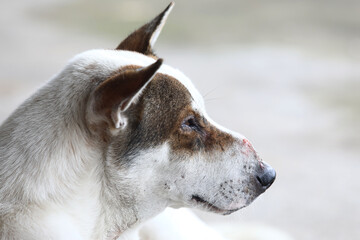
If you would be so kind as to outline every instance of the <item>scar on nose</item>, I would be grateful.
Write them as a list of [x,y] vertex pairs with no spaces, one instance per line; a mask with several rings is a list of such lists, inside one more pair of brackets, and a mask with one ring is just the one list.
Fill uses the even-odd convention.
[[253,149],[252,145],[249,140],[245,139],[243,139],[243,143],[244,145],[249,147],[249,148]]
[[241,153],[245,155],[245,156],[249,156],[249,154],[254,155],[256,159],[260,159],[259,158],[257,155],[255,150],[249,140],[245,139],[242,140],[243,145],[242,146]]

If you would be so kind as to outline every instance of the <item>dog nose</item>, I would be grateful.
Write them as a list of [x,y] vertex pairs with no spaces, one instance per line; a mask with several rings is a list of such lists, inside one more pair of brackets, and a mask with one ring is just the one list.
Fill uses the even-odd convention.
[[264,162],[261,162],[260,165],[260,169],[261,169],[257,175],[256,178],[263,188],[266,189],[270,187],[275,180],[276,176],[276,173],[274,169],[269,165]]

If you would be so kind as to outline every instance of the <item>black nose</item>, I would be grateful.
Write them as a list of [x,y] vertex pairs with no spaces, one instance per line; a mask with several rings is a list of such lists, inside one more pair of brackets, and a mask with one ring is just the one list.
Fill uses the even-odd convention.
[[264,189],[266,189],[270,187],[275,180],[276,176],[276,173],[274,169],[270,166],[264,162],[261,162],[261,169],[256,177],[258,181]]

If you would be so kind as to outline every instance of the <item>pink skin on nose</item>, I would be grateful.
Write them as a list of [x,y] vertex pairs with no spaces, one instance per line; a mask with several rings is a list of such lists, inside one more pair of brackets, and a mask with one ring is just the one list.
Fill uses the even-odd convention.
[[245,139],[243,139],[242,142],[242,149],[241,151],[244,155],[249,156],[250,152],[251,153],[257,154],[256,153],[252,145],[249,140]]
[[249,140],[245,139],[243,139],[243,141],[242,141],[244,146],[245,146],[253,150],[254,150],[252,145]]
[[242,148],[241,153],[247,156],[249,156],[251,154],[260,162],[260,166],[263,168],[262,160],[261,159],[257,154],[255,150],[249,140],[245,139],[243,139],[242,142]]

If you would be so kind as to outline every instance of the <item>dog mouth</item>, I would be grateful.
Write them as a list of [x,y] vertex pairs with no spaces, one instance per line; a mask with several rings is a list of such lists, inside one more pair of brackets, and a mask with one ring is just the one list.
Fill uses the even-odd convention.
[[233,209],[223,209],[216,206],[214,204],[207,201],[197,195],[192,195],[191,200],[197,204],[201,206],[206,210],[219,214],[226,215],[228,215],[239,210],[244,207],[242,207]]

